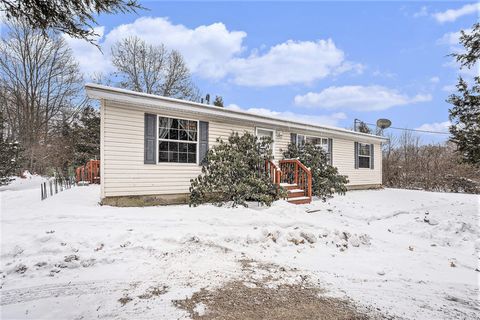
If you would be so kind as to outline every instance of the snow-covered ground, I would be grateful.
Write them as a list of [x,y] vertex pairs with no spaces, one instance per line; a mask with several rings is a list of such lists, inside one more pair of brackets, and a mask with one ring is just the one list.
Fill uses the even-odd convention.
[[272,263],[296,270],[327,290],[328,295],[353,299],[359,305],[374,306],[387,315],[410,319],[480,319],[479,292],[479,197],[473,195],[438,193],[390,189],[373,191],[353,191],[324,203],[315,200],[312,204],[295,206],[279,200],[271,208],[220,208],[209,205],[192,208],[181,206],[137,208],[118,208],[99,205],[99,186],[75,187],[40,202],[39,178],[34,176],[27,180],[18,180],[0,192],[1,224],[1,319],[20,318],[84,319],[97,318],[173,319],[187,317],[185,311],[176,308],[170,301],[185,298],[204,287],[211,288],[241,276],[242,270],[239,260],[246,259]]

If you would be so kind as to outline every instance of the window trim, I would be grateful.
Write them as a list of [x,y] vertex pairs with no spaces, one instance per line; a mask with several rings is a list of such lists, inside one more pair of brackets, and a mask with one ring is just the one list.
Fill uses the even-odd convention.
[[[297,134],[296,142],[297,146],[299,145],[298,138],[299,136],[303,136],[305,140],[305,144],[307,142],[307,138],[311,138],[326,139],[327,141],[327,147],[326,151],[324,148],[324,151],[328,154],[330,154],[329,149],[329,140],[330,138],[322,136],[317,136],[301,134]],[[323,150],[323,147],[322,148]]]
[[[200,136],[199,129],[199,124],[200,120],[196,119],[182,118],[182,117],[167,115],[157,114],[156,138],[157,149],[156,156],[156,164],[159,165],[194,165],[198,166],[199,158],[199,134]],[[159,139],[159,125],[160,123],[159,118],[161,117],[182,120],[195,121],[197,124],[197,134],[196,141],[175,140],[165,139]],[[197,145],[196,150],[196,156],[195,163],[191,163],[187,162],[186,163],[178,162],[159,162],[159,156],[160,150],[159,145],[160,141],[169,141],[176,142],[189,143],[193,144],[194,143]]]
[[[358,165],[358,169],[371,169],[371,162],[372,160],[371,151],[370,151],[372,147],[370,146],[373,144],[369,143],[364,143],[358,142],[358,152],[357,157]],[[361,167],[360,164],[360,157],[369,158],[368,167]],[[367,155],[361,155],[360,152],[362,145],[364,146],[368,146],[369,153],[368,157]]]
[[274,129],[265,128],[261,127],[255,127],[255,136],[258,137],[258,130],[268,131],[272,132],[272,138],[273,142],[272,143],[272,157],[275,158],[275,154],[276,140],[276,130]]

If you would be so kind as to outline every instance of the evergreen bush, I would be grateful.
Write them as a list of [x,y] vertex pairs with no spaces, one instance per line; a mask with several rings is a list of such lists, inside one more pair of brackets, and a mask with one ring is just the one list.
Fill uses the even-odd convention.
[[284,159],[297,159],[310,169],[312,174],[312,195],[318,197],[324,201],[328,198],[332,198],[334,193],[343,194],[347,191],[346,185],[348,182],[347,176],[339,175],[337,168],[329,164],[329,160],[326,152],[322,148],[309,143],[304,144],[306,145],[300,147],[295,144],[289,144],[287,149],[283,153]]
[[0,186],[9,184],[12,180],[11,177],[18,173],[21,165],[21,154],[22,150],[18,142],[11,139],[8,139],[4,133],[5,129],[3,116],[3,112],[0,111]]
[[272,159],[272,152],[270,147],[272,142],[270,138],[259,138],[246,132],[242,135],[233,132],[226,142],[217,138],[217,144],[209,149],[202,167],[202,174],[191,180],[190,195],[190,205],[196,206],[202,203],[210,202],[219,205],[230,201],[234,207],[240,205],[247,206],[247,201],[256,201],[263,205],[270,205],[274,201],[286,195],[285,191],[279,186],[274,184],[265,171],[265,159]]

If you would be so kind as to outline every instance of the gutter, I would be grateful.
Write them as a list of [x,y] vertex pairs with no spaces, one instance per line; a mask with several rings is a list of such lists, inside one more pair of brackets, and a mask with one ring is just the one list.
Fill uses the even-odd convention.
[[129,90],[111,87],[97,84],[87,83],[85,86],[89,99],[108,100],[126,103],[146,105],[158,108],[158,107],[169,108],[184,111],[194,112],[207,115],[260,123],[269,125],[286,127],[290,129],[297,129],[309,131],[319,131],[332,134],[334,135],[370,141],[383,142],[387,142],[387,138],[369,134],[362,133],[334,127],[326,126],[314,125],[302,122],[285,120],[280,118],[270,117],[254,114],[249,112],[227,109],[184,100],[142,93]]

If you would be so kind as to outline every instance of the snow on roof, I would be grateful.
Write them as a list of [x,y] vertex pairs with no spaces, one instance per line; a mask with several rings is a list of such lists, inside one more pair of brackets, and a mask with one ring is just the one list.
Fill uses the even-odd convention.
[[[189,107],[193,107],[197,113],[203,113],[231,118],[248,120],[284,126],[297,129],[328,132],[336,133],[342,135],[354,136],[369,140],[374,140],[378,142],[388,141],[387,138],[375,135],[363,133],[331,126],[314,124],[295,120],[287,120],[277,117],[267,116],[241,110],[222,108],[210,105],[184,100],[144,93],[118,88],[90,83],[85,84],[88,98],[96,99],[100,99],[129,102],[133,102],[135,99],[149,102],[155,104],[155,101],[159,107],[161,102],[169,102],[176,105],[175,107],[171,105],[172,108],[188,110]],[[163,103],[161,106],[166,107]]]

